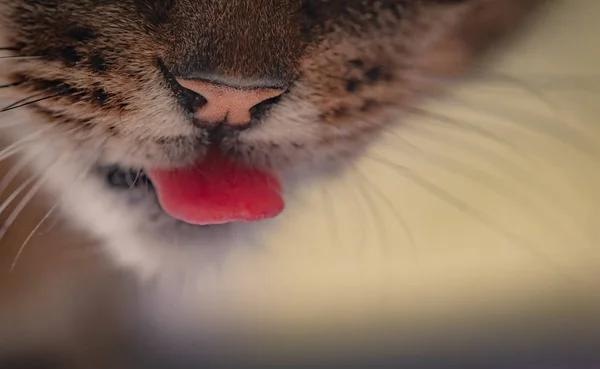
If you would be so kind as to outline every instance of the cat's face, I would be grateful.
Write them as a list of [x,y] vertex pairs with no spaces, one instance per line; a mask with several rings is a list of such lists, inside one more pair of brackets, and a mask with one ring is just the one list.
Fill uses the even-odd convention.
[[[15,100],[32,96],[25,108],[37,115],[36,124],[48,125],[66,141],[64,150],[83,151],[100,144],[91,177],[107,189],[105,194],[123,202],[135,195],[137,200],[122,210],[138,218],[139,233],[149,233],[160,213],[152,191],[129,189],[145,182],[134,180],[144,168],[177,166],[196,160],[211,144],[234,158],[281,171],[303,164],[320,163],[352,153],[392,116],[429,88],[435,78],[462,68],[471,55],[514,19],[531,0],[87,0],[0,0],[0,8],[4,54],[36,57],[5,62],[0,70],[1,79],[13,85],[8,94]],[[474,14],[482,14],[483,21],[473,21]]]
[[[9,82],[24,82],[17,88],[27,94],[42,92],[55,97],[30,107],[43,117],[67,130],[74,128],[96,138],[106,138],[106,159],[127,167],[179,164],[196,156],[207,144],[216,144],[233,154],[276,165],[299,156],[309,159],[339,152],[380,124],[385,106],[401,104],[420,88],[412,79],[423,76],[418,60],[429,39],[444,31],[447,16],[456,1],[363,1],[277,0],[227,1],[184,0],[66,1],[30,1],[4,0],[3,12],[9,32],[6,47],[16,47],[15,54],[41,56],[34,60],[19,63],[8,70]],[[268,87],[285,92],[250,108],[251,120],[243,125],[219,124],[193,116],[196,111],[213,102],[181,85],[178,80],[212,80],[234,87]]]

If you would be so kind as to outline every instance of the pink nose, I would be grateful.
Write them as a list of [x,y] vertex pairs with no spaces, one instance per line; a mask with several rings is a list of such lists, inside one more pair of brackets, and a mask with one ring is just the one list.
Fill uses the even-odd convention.
[[251,108],[264,101],[278,96],[284,93],[284,90],[268,88],[240,89],[198,80],[178,80],[180,85],[204,97],[208,102],[196,111],[196,118],[203,121],[211,123],[224,122],[231,125],[244,125],[250,122],[251,118]]

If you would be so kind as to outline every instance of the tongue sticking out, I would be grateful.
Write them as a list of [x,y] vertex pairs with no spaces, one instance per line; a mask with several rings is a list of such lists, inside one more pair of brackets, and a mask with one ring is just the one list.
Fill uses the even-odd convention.
[[284,205],[281,195],[281,186],[277,178],[272,174],[261,169],[250,167],[227,158],[219,150],[211,148],[205,157],[190,167],[166,170],[160,169],[152,169],[147,172],[157,191],[159,201],[164,211],[173,217],[188,223],[201,225],[220,224],[238,221],[246,222],[259,220],[276,216],[283,210]]

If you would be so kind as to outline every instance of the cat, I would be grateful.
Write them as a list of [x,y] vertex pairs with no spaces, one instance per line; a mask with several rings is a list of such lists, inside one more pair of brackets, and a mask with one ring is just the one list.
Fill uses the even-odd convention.
[[111,260],[145,280],[180,274],[195,276],[202,273],[204,263],[248,242],[248,234],[262,225],[258,223],[205,226],[188,224],[170,215],[161,207],[148,169],[185,166],[206,154],[207,147],[217,147],[230,158],[293,179],[293,186],[311,186],[311,179],[292,176],[295,170],[314,172],[330,163],[344,166],[400,113],[437,88],[443,78],[463,73],[503,36],[507,36],[542,0],[531,0],[139,0],[0,0],[0,80],[2,136],[11,143],[0,156],[18,152],[37,175],[23,194],[44,190],[55,196],[55,204],[72,223],[100,240]]
[[422,95],[434,89],[441,78],[460,73],[486,49],[518,24],[540,0],[225,0],[125,0],[115,1],[4,0],[0,2],[2,61],[0,75],[5,105],[2,113],[3,133],[28,155],[39,178],[33,186],[61,196],[57,204],[72,222],[101,240],[113,261],[148,279],[167,272],[195,273],[207,251],[235,246],[238,226],[204,226],[187,224],[164,213],[146,169],[178,167],[196,160],[209,147],[216,147],[230,157],[284,176],[291,170],[318,167],[359,152],[394,115],[410,106]]

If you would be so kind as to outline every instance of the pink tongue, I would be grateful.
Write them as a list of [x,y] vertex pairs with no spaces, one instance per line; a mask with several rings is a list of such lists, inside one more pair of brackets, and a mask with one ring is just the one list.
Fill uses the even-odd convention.
[[225,223],[239,221],[249,222],[277,216],[283,209],[284,205],[281,195],[281,186],[277,178],[272,174],[260,169],[247,166],[229,159],[216,149],[210,149],[206,156],[191,167],[167,170],[159,169],[148,170],[148,174],[157,191],[159,201],[163,209],[171,216],[188,223],[201,225]]

